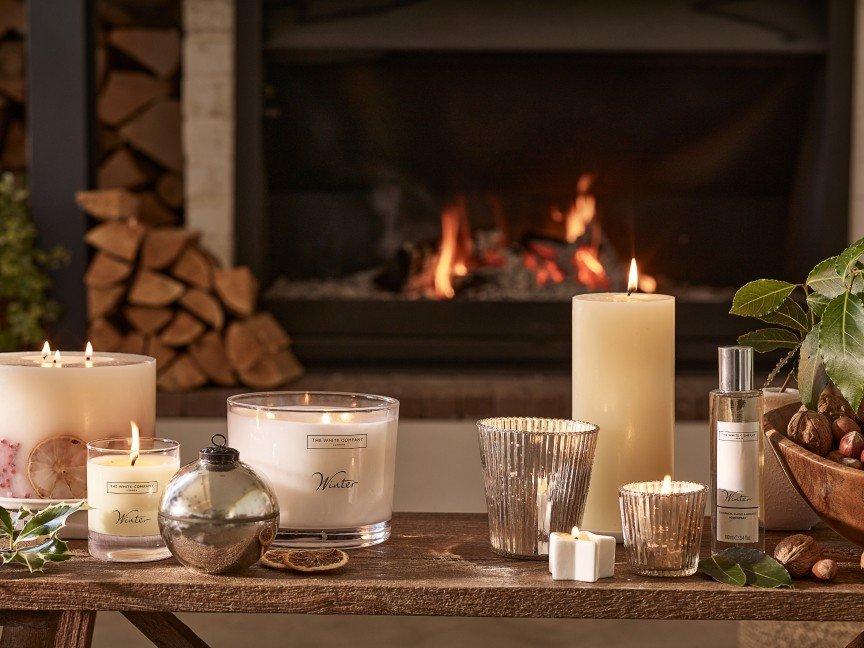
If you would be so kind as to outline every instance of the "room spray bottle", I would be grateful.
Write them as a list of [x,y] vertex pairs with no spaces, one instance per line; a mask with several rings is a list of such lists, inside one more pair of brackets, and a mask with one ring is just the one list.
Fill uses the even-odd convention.
[[734,546],[753,548],[764,551],[764,521],[762,483],[762,459],[763,437],[762,429],[763,391],[754,388],[754,351],[752,347],[732,346],[718,348],[719,372],[719,388],[710,393],[711,470],[712,478],[712,554]]

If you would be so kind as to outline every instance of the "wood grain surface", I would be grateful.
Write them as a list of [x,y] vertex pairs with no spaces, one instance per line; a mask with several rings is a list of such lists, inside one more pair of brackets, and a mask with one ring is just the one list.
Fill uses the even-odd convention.
[[[864,615],[864,577],[859,566],[860,551],[827,529],[816,533],[829,555],[840,562],[839,575],[832,584],[797,580],[793,590],[769,590],[723,586],[698,575],[675,579],[649,578],[629,574],[619,545],[614,578],[594,584],[552,581],[544,561],[522,561],[497,557],[489,548],[485,515],[470,514],[397,514],[393,521],[393,538],[382,545],[350,552],[350,563],[338,572],[317,576],[296,575],[256,566],[241,576],[209,576],[187,571],[172,560],[141,564],[102,563],[89,557],[82,542],[73,543],[75,560],[51,566],[45,575],[35,577],[15,568],[3,568],[0,584],[0,608],[12,609],[343,614],[595,618],[766,620],[860,620]],[[769,533],[768,547],[772,548],[783,534]]]

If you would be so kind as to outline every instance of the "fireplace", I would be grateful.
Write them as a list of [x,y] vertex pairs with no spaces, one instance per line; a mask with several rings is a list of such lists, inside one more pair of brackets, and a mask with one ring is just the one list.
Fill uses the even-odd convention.
[[712,364],[715,345],[731,341],[746,324],[726,315],[733,288],[756,276],[779,276],[799,281],[816,261],[846,244],[851,23],[845,3],[616,3],[548,3],[528,9],[505,2],[475,7],[443,0],[389,3],[267,2],[238,21],[238,86],[238,261],[250,264],[265,287],[265,303],[290,329],[299,357],[313,366],[364,364],[394,365],[563,366],[570,361],[570,296],[581,291],[622,290],[632,256],[639,260],[642,290],[672,293],[678,298],[678,359],[687,368]]

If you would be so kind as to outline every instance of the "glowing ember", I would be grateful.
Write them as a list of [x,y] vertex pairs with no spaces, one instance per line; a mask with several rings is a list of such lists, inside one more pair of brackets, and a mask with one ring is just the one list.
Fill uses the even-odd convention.
[[598,256],[598,250],[592,246],[582,246],[574,253],[573,260],[573,264],[577,274],[577,280],[590,290],[594,291],[608,289],[609,285],[608,278]]

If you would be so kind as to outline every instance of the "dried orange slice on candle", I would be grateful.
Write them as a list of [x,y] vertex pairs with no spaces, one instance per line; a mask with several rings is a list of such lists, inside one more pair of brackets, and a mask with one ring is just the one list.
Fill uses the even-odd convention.
[[275,569],[288,569],[305,573],[331,571],[343,567],[348,561],[348,555],[339,549],[315,550],[275,550],[271,549],[266,552],[261,560],[262,565]]
[[78,499],[86,496],[86,473],[87,453],[85,441],[70,435],[61,435],[44,440],[35,446],[28,457],[27,476],[37,495],[42,498],[55,499]]

